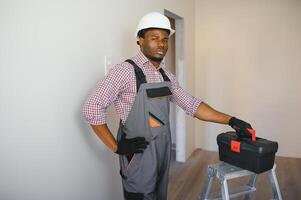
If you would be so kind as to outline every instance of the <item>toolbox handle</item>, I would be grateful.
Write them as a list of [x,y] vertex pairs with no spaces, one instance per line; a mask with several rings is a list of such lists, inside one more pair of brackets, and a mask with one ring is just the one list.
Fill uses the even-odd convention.
[[256,131],[253,129],[248,129],[250,128],[247,129],[252,136],[252,141],[255,142],[256,140]]

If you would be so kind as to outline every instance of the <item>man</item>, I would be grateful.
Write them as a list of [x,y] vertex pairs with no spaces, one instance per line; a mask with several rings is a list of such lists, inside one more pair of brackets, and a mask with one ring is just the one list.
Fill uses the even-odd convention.
[[[167,200],[168,175],[170,159],[171,143],[171,137],[169,123],[169,102],[171,101],[182,108],[188,114],[201,120],[231,125],[235,130],[241,134],[248,134],[247,130],[251,125],[241,120],[215,110],[201,100],[190,95],[181,88],[174,75],[169,72],[165,67],[162,61],[168,49],[168,39],[175,31],[171,29],[169,20],[163,15],[159,13],[149,13],[141,19],[136,32],[137,39],[137,43],[140,47],[139,53],[134,57],[114,67],[104,79],[97,86],[85,103],[83,111],[85,117],[90,124],[97,135],[105,144],[109,148],[114,152],[119,155],[122,181],[123,185],[125,199],[130,200],[136,199],[143,200]],[[117,142],[107,126],[105,116],[106,108],[113,103],[121,119],[117,137]]]

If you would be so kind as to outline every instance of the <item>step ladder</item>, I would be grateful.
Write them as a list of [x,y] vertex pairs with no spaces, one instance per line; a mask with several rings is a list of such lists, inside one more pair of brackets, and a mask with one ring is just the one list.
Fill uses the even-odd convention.
[[[245,195],[245,200],[251,199],[252,195],[256,190],[256,179],[258,174],[252,172],[223,162],[219,164],[208,165],[208,173],[207,178],[203,192],[199,196],[199,200],[231,200],[229,199]],[[273,198],[275,200],[282,200],[282,199],[277,179],[275,170],[276,168],[276,164],[274,164],[273,168],[267,172],[272,186]],[[229,189],[228,186],[227,181],[236,178],[243,177],[246,176],[250,176],[249,183],[238,188]],[[210,189],[211,189],[212,182],[215,177],[217,178],[221,186],[221,195],[219,194],[213,196],[209,198]]]

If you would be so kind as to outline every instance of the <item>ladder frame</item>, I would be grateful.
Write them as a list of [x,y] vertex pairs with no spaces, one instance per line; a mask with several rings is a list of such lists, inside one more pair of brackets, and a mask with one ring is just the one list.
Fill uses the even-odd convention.
[[[256,190],[256,184],[257,174],[253,172],[231,165],[227,163],[223,162],[223,163],[208,165],[208,173],[203,192],[199,196],[199,200],[229,200],[232,198],[240,196],[245,195],[245,200],[250,200],[253,194]],[[270,182],[272,186],[273,200],[282,200],[281,193],[279,187],[275,169],[276,169],[276,164],[274,164],[273,168],[267,172],[269,177]],[[250,176],[249,183],[243,186],[229,190],[227,181],[236,178],[243,177],[245,176]],[[221,195],[216,195],[212,198],[209,198],[210,191],[214,178],[217,178],[221,186]]]

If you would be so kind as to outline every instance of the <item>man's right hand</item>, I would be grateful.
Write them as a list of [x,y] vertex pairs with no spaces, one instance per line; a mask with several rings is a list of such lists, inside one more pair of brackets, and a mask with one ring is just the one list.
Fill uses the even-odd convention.
[[229,121],[229,125],[235,130],[240,137],[250,137],[252,136],[249,130],[250,129],[252,129],[252,126],[248,123],[242,120],[238,119],[234,117],[232,117]]
[[127,139],[125,138],[125,134],[123,134],[120,140],[117,145],[117,150],[118,151],[114,152],[120,155],[131,155],[135,153],[143,153],[145,149],[149,143],[150,142],[146,141],[144,137],[137,137],[129,139]]

